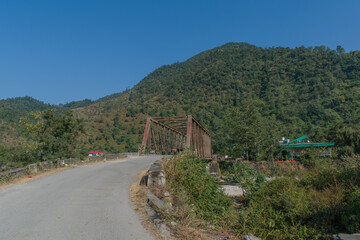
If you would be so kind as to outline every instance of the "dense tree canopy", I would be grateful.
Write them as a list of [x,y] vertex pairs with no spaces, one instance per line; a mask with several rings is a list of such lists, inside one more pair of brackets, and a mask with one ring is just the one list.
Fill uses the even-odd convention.
[[[306,134],[312,141],[332,141],[328,131],[337,124],[344,123],[359,124],[360,114],[360,52],[356,51],[347,54],[340,45],[335,51],[324,46],[315,47],[281,48],[261,48],[245,43],[230,43],[225,45],[199,54],[184,62],[160,67],[146,77],[132,89],[121,95],[106,101],[102,107],[103,113],[108,114],[110,118],[120,112],[120,121],[126,129],[130,124],[141,133],[144,126],[139,123],[148,115],[155,116],[168,116],[192,114],[212,133],[215,152],[221,152],[223,148],[224,135],[221,129],[228,109],[235,108],[242,112],[247,109],[246,102],[253,101],[257,102],[255,107],[261,119],[272,120],[277,127],[273,136],[277,141],[283,136],[293,139]],[[136,135],[130,135],[140,144],[140,138]],[[121,135],[124,131],[120,129],[117,134]],[[96,135],[97,127],[93,129]]]
[[81,150],[79,144],[79,138],[84,132],[84,125],[82,120],[74,117],[72,111],[65,112],[64,114],[56,115],[54,110],[50,109],[41,112],[39,111],[30,113],[28,118],[23,118],[21,121],[22,126],[29,136],[31,140],[35,140],[36,146],[34,150],[39,154],[41,160],[46,160],[58,158],[67,158],[77,156]]
[[243,108],[234,107],[229,109],[225,114],[222,128],[219,135],[225,139],[221,148],[223,153],[231,154],[234,157],[239,157],[249,161],[250,160],[274,160],[278,144],[276,140],[276,123],[273,119],[264,117],[260,114],[258,106],[256,105],[256,101],[250,101],[248,100],[243,103],[245,107]]

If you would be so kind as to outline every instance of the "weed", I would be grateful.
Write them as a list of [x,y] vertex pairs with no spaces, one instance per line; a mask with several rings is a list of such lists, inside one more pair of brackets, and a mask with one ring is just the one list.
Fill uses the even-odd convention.
[[250,232],[265,239],[310,239],[327,238],[334,234],[341,232],[352,233],[360,231],[360,183],[359,178],[360,168],[352,161],[340,163],[323,159],[319,159],[305,170],[296,176],[280,177],[265,183],[261,184],[257,190],[251,193],[245,201],[248,204],[240,210],[240,217],[238,231],[242,233]]
[[[238,218],[230,218],[233,212],[231,204],[218,188],[218,180],[209,176],[206,172],[204,163],[192,155],[186,155],[173,158],[165,162],[164,166],[171,190],[175,194],[178,204],[182,210],[182,214],[177,214],[188,221],[195,221],[199,218],[213,223],[225,222],[240,234],[246,234],[251,233],[263,239],[331,239],[332,235],[340,232],[349,233],[360,232],[360,156],[355,155],[337,160],[318,158],[312,156],[302,159],[302,163],[307,167],[297,163],[290,165],[279,163],[253,163],[225,162],[220,165],[223,173],[228,181],[237,182],[244,187],[250,189],[245,197],[241,199],[237,212]],[[277,177],[265,182],[263,178],[264,174],[260,174],[256,169]]]
[[223,192],[220,187],[219,179],[214,178],[209,175],[206,170],[206,163],[192,154],[186,153],[182,155],[172,157],[169,159],[164,161],[163,165],[169,189],[171,191],[175,205],[178,205],[183,210],[182,217],[189,218],[189,215],[194,215],[194,214],[202,219],[213,223],[217,223],[228,220],[230,218],[233,211],[232,202]]

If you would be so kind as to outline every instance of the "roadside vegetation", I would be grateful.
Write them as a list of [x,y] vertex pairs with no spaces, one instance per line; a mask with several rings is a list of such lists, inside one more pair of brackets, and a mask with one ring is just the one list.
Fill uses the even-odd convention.
[[306,159],[299,163],[286,163],[266,162],[262,163],[230,161],[220,163],[223,178],[228,182],[236,183],[245,189],[246,194],[232,200],[224,195],[220,187],[220,180],[209,175],[206,170],[206,163],[193,155],[187,154],[172,157],[164,162],[164,168],[167,181],[167,187],[171,194],[175,211],[166,217],[183,225],[194,228],[202,228],[217,233],[224,233],[238,237],[250,233],[264,239],[333,239],[332,234],[343,233],[355,233],[360,232],[360,156],[356,155],[336,160],[328,158],[314,158],[310,161]]
[[0,171],[4,171],[9,169],[22,167],[34,162],[67,158],[74,157],[84,157],[86,152],[82,144],[82,138],[85,133],[85,129],[83,121],[75,117],[71,111],[68,111],[64,113],[56,114],[54,109],[48,109],[48,110],[32,112],[28,114],[28,116],[20,119],[17,125],[18,128],[22,129],[24,138],[15,146],[0,146]]
[[302,170],[293,172],[286,172],[274,178],[259,185],[255,191],[251,191],[242,202],[243,206],[239,211],[239,224],[237,230],[242,233],[250,232],[265,239],[314,239],[325,238],[332,239],[332,234],[343,233],[356,233],[360,231],[360,158],[359,155],[338,160],[334,160],[322,158],[313,159],[314,164],[307,166]]
[[202,160],[198,158],[193,154],[189,153],[185,153],[184,155],[175,156],[163,161],[163,167],[166,176],[167,184],[176,206],[180,206],[177,213],[181,215],[175,216],[178,220],[183,221],[194,218],[196,216],[203,220],[207,221],[213,224],[222,223],[229,221],[233,212],[232,203],[231,199],[227,198],[220,188],[220,180],[209,175],[206,169],[206,163]]

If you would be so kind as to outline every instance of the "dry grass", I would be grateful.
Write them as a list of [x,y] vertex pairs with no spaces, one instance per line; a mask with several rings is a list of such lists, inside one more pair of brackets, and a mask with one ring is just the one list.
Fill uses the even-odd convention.
[[[173,228],[173,232],[177,235],[177,239],[238,239],[235,233],[231,230],[230,225],[232,225],[230,218],[235,219],[232,215],[236,213],[232,211],[225,217],[220,217],[215,215],[219,213],[213,209],[209,209],[208,211],[213,213],[213,219],[218,219],[218,221],[209,221],[199,214],[194,207],[195,202],[185,202],[189,197],[188,188],[192,188],[203,192],[212,190],[209,187],[218,187],[212,182],[214,178],[207,178],[207,174],[202,169],[202,162],[196,163],[185,154],[174,159],[170,158],[163,160],[163,167],[168,185],[166,190],[171,193],[170,199],[173,207],[173,211],[164,213],[163,217],[169,226],[171,221],[175,221],[178,224]],[[210,203],[223,204],[210,198],[205,199],[202,195],[195,200],[201,202],[200,197],[207,203],[214,201]],[[185,165],[180,160],[189,159],[185,163],[186,167],[188,163],[193,164],[191,167],[185,169],[178,165],[179,164]],[[203,176],[196,180],[197,184],[184,184],[184,182],[190,182],[198,176]],[[202,181],[207,183],[203,187],[198,184]],[[185,191],[175,191],[181,188],[185,188]]]
[[40,178],[65,170],[73,167],[64,167],[62,168],[54,168],[47,170],[42,171],[37,173],[33,175],[25,175],[21,177],[13,179],[7,182],[0,182],[0,189],[4,189],[15,185],[20,184],[26,183]]
[[[196,219],[189,219],[189,217],[184,217],[183,221],[177,222],[177,226],[172,228],[173,233],[175,233],[175,236],[168,238],[164,238],[149,217],[144,207],[147,205],[147,197],[144,192],[143,189],[148,187],[138,185],[142,177],[147,174],[147,169],[138,175],[137,181],[132,184],[129,191],[130,198],[134,206],[134,210],[139,214],[142,224],[147,231],[156,239],[161,239],[190,240],[197,239],[201,240],[214,239],[225,239],[219,235],[209,234],[209,232],[201,229],[192,227],[196,221],[200,225],[202,224]],[[176,214],[182,215],[180,212],[186,212],[181,210],[181,208],[177,208],[176,211],[181,211]],[[169,224],[166,225],[170,226],[170,219],[163,220]],[[158,190],[158,195],[161,194],[162,190]],[[234,238],[225,238],[228,239],[236,239]],[[192,224],[189,223],[192,222]]]
[[[194,224],[189,223],[184,225],[180,223],[173,230],[177,237],[174,239],[191,240],[195,239],[204,240],[229,240],[242,239],[233,235],[233,234],[229,232],[225,229],[220,229],[215,227],[214,226],[212,230],[209,230],[209,226],[208,225],[206,230],[202,227],[204,226],[194,227]],[[226,226],[223,227],[226,228]]]
[[[98,160],[96,161],[90,162],[86,162],[60,167],[42,170],[35,174],[30,175],[26,175],[6,181],[0,181],[0,189],[4,189],[10,187],[14,185],[26,183],[55,173],[66,170],[72,168],[82,165],[95,165],[100,164],[104,162],[103,160]],[[111,160],[106,160],[109,161],[114,161],[124,159],[125,157],[124,158],[120,158]]]
[[142,172],[137,176],[137,181],[130,185],[129,193],[130,199],[134,207],[134,209],[138,214],[140,216],[141,222],[144,228],[156,239],[162,240],[167,239],[162,236],[157,228],[150,218],[145,209],[145,207],[147,204],[147,197],[142,189],[147,188],[139,184],[141,179],[144,175],[146,175],[148,170],[146,170]]
[[[180,195],[175,199],[173,194],[171,194],[170,199],[174,210],[170,212],[161,212],[160,215],[164,222],[171,230],[173,235],[171,239],[191,240],[195,239],[204,240],[224,240],[241,239],[241,237],[230,229],[224,221],[224,224],[213,225],[201,219],[195,214],[193,214],[191,209],[187,209],[190,207],[183,203]],[[145,209],[147,202],[147,198],[143,190],[148,187],[138,185],[141,179],[145,175],[147,171],[143,171],[138,177],[136,182],[131,185],[130,190],[130,197],[136,211],[137,211],[141,218],[143,226],[152,234],[155,239],[166,239],[161,236],[153,221],[149,217]],[[153,189],[150,190],[161,199],[164,195],[164,191],[172,191],[166,188]],[[176,225],[173,225],[175,221]]]
[[311,197],[313,205],[317,208],[320,209],[329,209],[334,208],[341,205],[344,200],[345,196],[345,186],[336,185],[335,186],[331,186],[322,190],[317,190],[313,188],[310,188],[308,193]]

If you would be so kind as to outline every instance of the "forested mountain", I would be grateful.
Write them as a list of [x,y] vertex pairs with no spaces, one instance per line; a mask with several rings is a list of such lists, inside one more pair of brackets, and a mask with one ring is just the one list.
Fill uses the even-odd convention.
[[15,98],[11,98],[3,100],[0,100],[0,119],[7,122],[16,122],[20,119],[19,118],[25,115],[29,112],[34,111],[38,111],[36,110],[42,111],[52,106],[48,104],[46,104],[40,101],[30,97],[17,97]]
[[68,110],[75,109],[75,108],[87,106],[94,102],[88,99],[80,101],[74,101],[66,104],[60,105],[51,105],[35,99],[31,97],[27,96],[25,97],[21,97],[11,98],[0,100],[0,143],[5,144],[16,145],[17,139],[22,137],[16,125],[19,122],[20,118],[27,116],[30,112],[43,111],[47,109],[51,108],[55,109],[57,113],[62,113]]
[[160,67],[146,77],[132,89],[114,98],[104,102],[86,107],[82,112],[94,119],[91,134],[91,142],[99,148],[111,151],[124,150],[135,150],[140,142],[146,116],[167,116],[191,114],[210,130],[213,135],[215,151],[220,145],[223,128],[221,127],[226,110],[233,107],[242,109],[251,102],[257,103],[254,106],[265,119],[270,119],[276,122],[278,137],[284,136],[292,138],[307,134],[313,140],[326,140],[328,129],[341,122],[359,124],[360,87],[360,51],[345,53],[340,45],[336,51],[323,46],[317,47],[299,47],[294,49],[278,47],[265,49],[244,43],[230,43],[201,53],[184,62]]
[[41,111],[51,107],[51,106],[35,99],[30,97],[18,97],[16,98],[11,98],[4,100],[0,100],[0,143],[4,144],[17,145],[17,139],[21,138],[21,134],[19,132],[16,128],[14,124],[18,122],[20,118],[26,116],[29,112],[38,110]]
[[55,109],[59,112],[63,112],[69,110],[90,105],[95,102],[93,100],[87,99],[80,101],[73,101],[69,103],[57,105],[51,105],[35,99],[31,97],[27,96],[25,97],[21,97],[11,98],[0,100],[0,120],[11,123],[12,122],[18,122],[19,119],[24,116],[30,112],[39,111],[43,111],[49,108]]
[[191,114],[210,130],[213,136],[215,150],[220,150],[224,131],[232,131],[223,127],[224,116],[229,108],[245,109],[249,105],[261,114],[262,119],[276,122],[276,137],[284,136],[292,138],[307,134],[313,140],[325,140],[329,129],[339,123],[359,124],[360,108],[360,51],[354,51],[346,54],[340,46],[335,51],[323,46],[315,47],[300,47],[293,49],[280,47],[274,48],[261,48],[245,43],[230,43],[201,53],[184,62],[163,66],[151,73],[132,89],[121,93],[108,96],[94,102],[88,101],[78,104],[68,105],[69,109],[73,108],[78,116],[84,117],[88,123],[89,149],[117,152],[122,151],[136,151],[140,142],[147,116],[170,116]]

